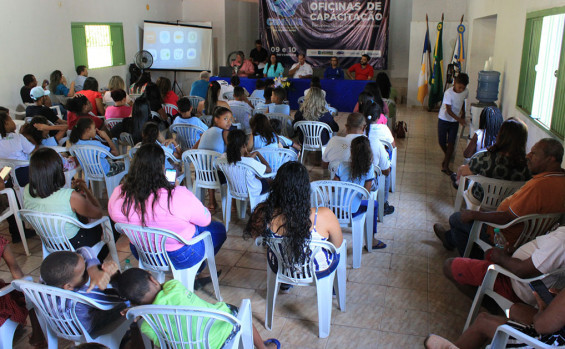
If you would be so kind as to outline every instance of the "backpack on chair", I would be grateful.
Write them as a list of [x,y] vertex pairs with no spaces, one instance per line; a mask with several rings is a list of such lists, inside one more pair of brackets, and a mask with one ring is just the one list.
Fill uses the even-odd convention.
[[406,122],[402,121],[398,121],[395,126],[396,139],[397,138],[406,138],[406,134],[408,131]]

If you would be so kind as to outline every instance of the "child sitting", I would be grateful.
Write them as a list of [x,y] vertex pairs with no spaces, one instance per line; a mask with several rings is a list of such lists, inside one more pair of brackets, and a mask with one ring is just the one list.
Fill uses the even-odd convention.
[[80,94],[68,99],[66,106],[65,106],[68,112],[67,115],[67,123],[69,130],[73,128],[77,123],[79,119],[84,118],[88,118],[92,120],[95,124],[96,129],[102,128],[104,123],[102,118],[99,118],[92,114],[91,113],[92,109],[92,105],[85,95]]
[[268,108],[268,113],[279,113],[283,114],[290,115],[290,106],[287,104],[283,104],[286,97],[286,92],[282,87],[278,87],[273,90],[273,93],[271,99],[272,104]]
[[[89,118],[80,118],[73,128],[69,137],[70,144],[83,145],[89,145],[99,147],[110,152],[113,156],[118,156],[119,152],[116,146],[106,132],[96,129],[94,121]],[[125,164],[121,161],[116,161],[108,160],[105,154],[101,154],[102,160],[101,162],[103,170],[108,176],[112,176],[121,172],[125,169]],[[98,136],[108,144],[107,146],[95,137]]]
[[[161,284],[147,271],[137,268],[131,268],[122,273],[118,280],[118,288],[121,295],[130,301],[134,305],[145,305],[149,304],[176,307],[187,306],[217,310],[236,316],[239,309],[235,306],[221,302],[214,304],[209,303],[201,299],[195,294],[184,287],[180,281],[174,279]],[[223,321],[215,321],[209,329],[208,342],[210,348],[217,349],[222,347],[233,339],[234,331],[233,325]],[[264,342],[254,325],[253,328],[253,340],[255,348],[261,349],[266,348],[280,348],[280,342],[275,339],[270,339]],[[197,326],[192,326],[192,333],[188,334],[188,328],[183,320],[184,325],[173,328],[174,333],[168,333],[171,337],[186,339],[191,338],[197,338]],[[143,322],[141,326],[141,332],[151,339],[154,344],[159,345],[158,336],[147,322]],[[178,333],[179,329],[184,333]]]
[[127,104],[127,96],[125,91],[121,89],[117,89],[112,91],[111,92],[111,96],[115,103],[115,106],[109,106],[106,108],[105,117],[107,119],[120,119],[130,117],[132,112],[132,108]]
[[[159,127],[157,123],[153,122],[147,122],[144,126],[142,132],[142,142],[136,145],[137,148],[143,144],[154,143],[158,144],[162,148],[165,153],[175,157],[175,158],[180,159],[182,155],[182,148],[172,139],[165,139],[159,131]],[[173,163],[172,165],[168,159],[166,159],[165,164],[165,169],[170,169],[174,168]]]
[[[121,318],[120,312],[126,307],[125,300],[119,296],[115,289],[107,288],[110,282],[118,273],[118,265],[113,261],[108,261],[101,264],[90,247],[83,246],[74,252],[68,251],[59,251],[49,254],[42,262],[40,268],[40,277],[46,285],[76,292],[104,305],[114,305],[113,310],[100,310],[81,303],[76,304],[76,315],[87,332],[91,334],[116,320]],[[71,301],[67,301],[66,307],[71,308]]]
[[[370,192],[372,191],[375,178],[375,172],[373,166],[373,156],[369,139],[363,136],[359,136],[351,140],[351,149],[350,162],[342,162],[337,169],[334,179],[338,181],[343,181],[361,185]],[[367,211],[368,205],[368,201],[362,200],[358,197],[354,197],[352,201],[351,208],[354,217]],[[375,205],[374,212],[373,237],[375,238],[377,233],[377,226],[376,221],[378,214],[378,205]],[[373,249],[381,249],[386,247],[386,244],[377,239]]]
[[191,104],[190,99],[186,97],[178,99],[177,103],[180,114],[174,120],[173,125],[180,124],[185,124],[192,125],[200,127],[206,131],[209,127],[196,116],[192,116],[192,112],[193,108]]
[[280,144],[285,148],[292,148],[295,152],[299,153],[301,149],[301,146],[292,140],[282,135],[281,136],[282,126],[280,120],[272,118],[269,121],[273,130],[277,135]]
[[[254,107],[249,101],[246,95],[244,89],[240,86],[236,86],[233,93],[234,100],[228,101],[228,104],[232,110],[232,112],[237,123],[240,123],[243,129],[248,133],[250,129],[249,124],[249,120],[253,112]],[[235,109],[231,107],[237,107]]]
[[256,114],[250,119],[251,136],[248,141],[247,146],[247,150],[250,151],[259,149],[264,148],[279,148],[279,140],[276,134],[272,128],[268,118],[263,114]]
[[260,103],[256,104],[255,109],[258,112],[268,113],[268,109],[272,104],[272,99],[271,101],[273,90],[275,89],[272,87],[266,87],[264,93],[264,97],[265,101]]
[[65,121],[60,119],[54,111],[50,108],[45,105],[49,97],[50,92],[49,90],[45,90],[41,87],[36,86],[30,90],[30,96],[34,102],[34,105],[31,105],[26,108],[26,117],[32,117],[37,115],[41,115],[47,118],[51,122],[55,124],[65,124]]
[[250,97],[253,98],[264,98],[264,94],[265,88],[266,87],[265,80],[259,79],[256,82],[256,89],[251,93]]
[[[0,158],[15,160],[29,160],[29,156],[37,147],[32,143],[22,134],[16,132],[16,125],[8,113],[4,111],[0,111]],[[19,184],[22,187],[26,185],[29,181],[29,166],[23,166],[15,169],[15,174]]]
[[[249,153],[246,144],[247,137],[244,131],[238,129],[230,131],[227,141],[228,140],[226,153],[222,154],[222,158],[226,158],[229,164],[233,164],[234,165],[241,161],[243,163],[250,166],[256,170],[259,175],[272,172],[268,163],[259,152],[255,152]],[[264,178],[258,178],[249,171],[246,179],[249,195],[257,196],[267,193],[269,189],[269,181]],[[272,135],[276,138],[273,132]]]
[[[30,142],[37,146],[58,146],[58,142],[64,137],[66,136],[67,128],[67,124],[57,125],[50,125],[46,117],[40,115],[33,117],[29,123],[24,125],[21,132]],[[49,136],[49,131],[56,131],[55,136]]]
[[490,106],[483,109],[480,115],[479,124],[479,129],[474,134],[463,154],[465,158],[471,158],[476,153],[485,150],[494,144],[504,119],[499,109],[495,107]]
[[[232,124],[233,117],[230,109],[223,107],[215,107],[213,118],[213,125],[202,134],[200,139],[196,143],[192,149],[202,149],[215,151],[221,154],[226,151],[227,137]],[[217,205],[215,197],[215,189],[209,189],[209,204],[207,207],[211,212],[215,211]],[[219,175],[221,181],[225,182],[225,178],[221,175]]]

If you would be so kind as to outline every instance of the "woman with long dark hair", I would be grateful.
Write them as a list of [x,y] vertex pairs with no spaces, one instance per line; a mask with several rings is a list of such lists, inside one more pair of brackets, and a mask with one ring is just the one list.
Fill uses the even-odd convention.
[[76,93],[86,96],[90,102],[92,106],[92,113],[95,115],[104,115],[105,111],[104,106],[102,100],[102,96],[99,90],[99,85],[96,79],[92,77],[87,77],[84,82],[83,89]]
[[130,87],[129,93],[132,94],[140,94],[144,92],[147,84],[151,82],[151,77],[150,72],[146,71],[140,75],[140,76],[138,80],[133,84]]
[[[224,225],[219,222],[212,221],[210,213],[202,204],[194,194],[183,186],[176,186],[167,180],[164,169],[165,163],[165,155],[163,149],[155,143],[143,144],[135,154],[128,173],[120,186],[115,189],[109,200],[108,209],[110,216],[115,222],[132,224],[147,227],[167,229],[177,234],[185,239],[189,240],[205,231],[209,231],[212,237],[214,248],[214,254],[218,252],[226,238],[226,231]],[[173,264],[177,269],[183,269],[191,267],[200,261],[204,255],[205,249],[203,241],[191,246],[184,245],[175,241],[167,240],[166,249]],[[135,248],[131,244],[132,252],[137,256]]]
[[501,111],[496,107],[491,106],[483,109],[480,115],[479,122],[479,129],[474,134],[463,154],[465,158],[469,158],[479,151],[485,150],[494,144],[500,128],[504,120]]
[[216,81],[211,81],[209,85],[206,98],[204,101],[199,102],[197,109],[197,116],[208,115],[213,115],[216,107],[224,107],[231,110],[227,102],[219,99],[221,91],[221,85]]
[[[496,142],[486,150],[476,153],[471,159],[468,165],[463,165],[459,168],[456,176],[452,176],[454,186],[458,186],[460,177],[477,174],[485,177],[513,181],[526,181],[530,179],[531,175],[528,169],[526,159],[526,145],[528,133],[527,126],[521,121],[515,118],[511,118],[503,122],[496,138]],[[472,187],[471,192],[473,197],[478,201],[474,203],[479,204],[482,200],[484,193],[483,188],[477,184]]]
[[54,70],[50,75],[50,79],[49,88],[51,92],[55,95],[61,95],[67,97],[73,97],[75,93],[74,85],[75,85],[74,81],[71,82],[70,87],[67,87],[67,81],[65,77],[60,70]]
[[[252,213],[244,231],[244,237],[260,237],[271,238],[284,237],[283,244],[283,251],[291,265],[303,263],[310,252],[308,246],[310,240],[325,240],[330,242],[339,249],[344,241],[339,223],[333,212],[328,208],[323,207],[315,208],[310,206],[310,198],[311,190],[308,172],[305,166],[297,162],[288,162],[280,167],[274,180],[271,184],[270,192],[266,201],[258,205]],[[339,254],[332,255],[326,251],[321,251],[313,257],[316,261],[318,279],[327,276],[336,268],[340,258]],[[270,249],[268,255],[268,265],[276,274],[278,267],[278,262]],[[280,289],[289,289],[288,284]]]
[[278,59],[276,54],[272,53],[269,57],[269,59],[267,63],[264,68],[263,73],[265,77],[270,78],[275,78],[277,77],[282,76],[283,72],[284,72],[284,68],[280,62],[278,62]]

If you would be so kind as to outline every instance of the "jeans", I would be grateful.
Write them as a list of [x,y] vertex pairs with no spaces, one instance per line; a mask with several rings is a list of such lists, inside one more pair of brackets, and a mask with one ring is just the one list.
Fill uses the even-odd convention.
[[[446,232],[445,236],[448,243],[452,246],[456,247],[459,252],[461,256],[463,256],[468,242],[470,233],[473,225],[473,222],[466,223],[461,221],[461,212],[456,212],[449,217],[450,230]],[[488,242],[489,239],[486,233],[486,226],[483,226],[480,234],[480,238]]]
[[[177,269],[184,269],[192,267],[201,261],[205,255],[205,248],[204,241],[201,241],[193,245],[186,245],[177,250],[168,252],[168,255],[173,265]],[[210,232],[214,249],[214,254],[217,254],[227,237],[225,226],[220,222],[213,221],[206,227],[195,226],[196,230],[193,238],[206,231]],[[130,242],[130,246],[132,253],[136,259],[139,259],[136,249]],[[205,268],[205,263],[200,267],[199,272]]]

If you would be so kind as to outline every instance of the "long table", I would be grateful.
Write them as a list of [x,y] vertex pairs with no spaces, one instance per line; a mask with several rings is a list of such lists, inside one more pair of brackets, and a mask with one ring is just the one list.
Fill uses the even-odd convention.
[[[326,101],[333,107],[342,112],[352,112],[357,102],[358,96],[363,90],[365,86],[369,81],[353,80],[333,80],[321,79],[322,90],[326,91]],[[304,91],[310,87],[310,79],[288,79],[291,83],[287,98],[289,102],[291,109],[298,110],[298,98],[304,95]],[[255,89],[257,79],[247,78],[240,78],[240,85],[250,93]],[[219,77],[215,76],[210,78],[211,81],[222,80],[229,82],[231,78],[225,77]]]

